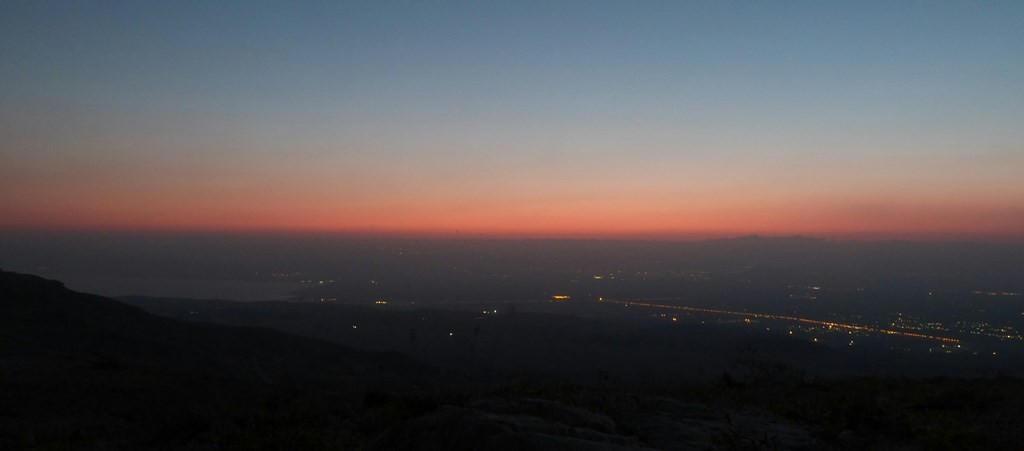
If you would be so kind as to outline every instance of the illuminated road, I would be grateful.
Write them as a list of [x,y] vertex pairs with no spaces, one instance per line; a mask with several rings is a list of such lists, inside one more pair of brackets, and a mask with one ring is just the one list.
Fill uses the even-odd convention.
[[852,330],[933,340],[945,343],[960,343],[959,339],[917,333],[904,331],[871,327],[859,325],[817,320],[792,316],[761,313],[745,312],[706,308],[702,308],[632,301],[599,300],[599,302],[631,306],[677,310],[692,312],[739,316],[749,318],[781,320],[848,330]]

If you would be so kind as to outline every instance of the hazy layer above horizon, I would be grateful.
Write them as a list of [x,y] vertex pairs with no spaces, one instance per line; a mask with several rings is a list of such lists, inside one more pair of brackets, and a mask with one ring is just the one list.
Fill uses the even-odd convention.
[[[1024,277],[1024,245],[1000,243],[888,242],[829,241],[809,238],[745,238],[683,242],[574,240],[470,240],[355,238],[324,235],[147,234],[14,232],[0,234],[0,268],[66,280],[71,288],[111,295],[137,294],[248,300],[284,298],[288,292],[302,290],[351,297],[351,301],[370,302],[380,296],[426,301],[455,297],[471,300],[508,298],[537,299],[601,280],[609,287],[613,278],[650,274],[650,280],[638,279],[636,287],[618,287],[623,295],[640,296],[651,291],[666,290],[684,293],[701,278],[718,277],[724,290],[762,278],[768,292],[786,284],[818,285],[826,282],[853,289],[869,282],[890,288],[951,286],[961,290],[997,288],[1016,291]],[[596,297],[601,294],[596,286],[587,289]],[[667,280],[676,285],[659,286]]]

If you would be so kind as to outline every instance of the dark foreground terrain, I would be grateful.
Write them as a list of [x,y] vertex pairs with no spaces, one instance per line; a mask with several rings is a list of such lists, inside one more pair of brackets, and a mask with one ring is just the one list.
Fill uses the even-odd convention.
[[989,373],[973,378],[901,377],[892,362],[874,363],[876,371],[852,371],[872,364],[867,359],[793,342],[707,329],[676,328],[669,331],[546,314],[518,314],[487,323],[459,312],[423,311],[395,312],[337,308],[312,312],[301,304],[260,304],[246,307],[228,303],[187,306],[184,316],[167,301],[135,299],[163,317],[115,300],[66,290],[58,281],[0,271],[0,449],[848,449],[1017,449],[1023,441],[1024,385],[1019,379]]

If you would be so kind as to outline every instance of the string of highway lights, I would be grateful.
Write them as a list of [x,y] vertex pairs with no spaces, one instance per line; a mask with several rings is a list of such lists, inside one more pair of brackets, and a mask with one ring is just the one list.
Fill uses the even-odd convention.
[[632,306],[669,309],[705,313],[741,316],[750,318],[782,320],[827,327],[876,333],[934,340],[946,343],[959,343],[960,339],[904,331],[871,327],[867,326],[826,321],[783,315],[735,311],[707,308],[703,308],[632,301],[599,300],[599,302]]

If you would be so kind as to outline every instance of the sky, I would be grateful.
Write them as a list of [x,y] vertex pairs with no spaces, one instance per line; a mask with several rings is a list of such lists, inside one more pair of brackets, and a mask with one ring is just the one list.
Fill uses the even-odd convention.
[[0,229],[333,232],[373,235],[694,239],[752,234],[854,238],[1024,240],[1024,2],[602,1],[435,2],[431,1],[227,2],[6,1],[0,4]]

